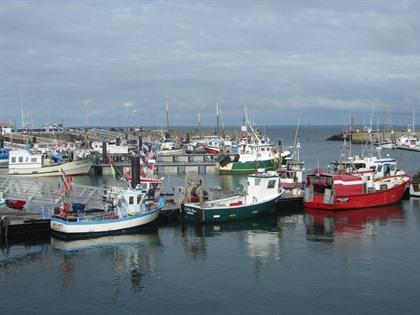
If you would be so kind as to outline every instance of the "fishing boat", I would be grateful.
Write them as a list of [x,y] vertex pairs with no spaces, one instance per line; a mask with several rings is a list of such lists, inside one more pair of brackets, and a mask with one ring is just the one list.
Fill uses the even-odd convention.
[[376,143],[375,144],[379,147],[383,149],[393,149],[397,148],[397,146],[392,140],[388,140],[384,139],[386,140],[381,140]]
[[53,235],[57,237],[66,239],[75,238],[83,238],[125,233],[142,229],[155,222],[158,217],[160,211],[166,203],[162,197],[159,202],[155,202],[147,189],[142,185],[138,185],[134,188],[130,188],[115,187],[107,193],[106,203],[108,211],[97,213],[71,213],[69,207],[64,205],[59,214],[52,216],[50,225]]
[[270,142],[268,138],[260,135],[259,132],[250,125],[248,126],[242,126],[243,136],[237,144],[237,149],[235,146],[235,152],[225,153],[216,159],[218,163],[217,166],[220,175],[247,174],[255,173],[257,169],[263,169],[266,171],[270,171],[274,170],[275,159],[274,152],[274,147]]
[[370,174],[340,173],[322,173],[309,175],[306,180],[304,200],[304,206],[308,208],[331,210],[343,210],[382,206],[393,204],[401,200],[407,187],[409,181],[409,177],[404,175],[389,176],[374,180],[373,169]]
[[277,169],[277,173],[279,174],[281,186],[285,189],[291,190],[295,188],[302,188],[303,180],[303,173],[305,170],[304,166],[304,162],[293,161],[295,162],[289,162],[285,165]]
[[26,150],[22,149],[20,150],[13,150],[9,152],[9,167],[8,174],[14,176],[44,177],[47,176],[61,176],[62,170],[69,175],[79,175],[88,174],[91,168],[92,162],[89,158],[85,159],[80,159],[68,160],[53,158],[53,157],[34,150]]
[[92,141],[91,146],[93,151],[102,154],[103,152],[103,146],[105,142],[106,148],[106,154],[109,155],[115,155],[128,154],[131,148],[127,145],[123,143],[122,142],[120,138],[118,138],[114,141],[103,142],[99,141]]
[[204,201],[200,195],[197,202],[190,202],[190,200],[183,204],[183,210],[185,219],[199,223],[218,222],[239,220],[250,219],[274,212],[276,204],[284,192],[284,189],[281,187],[278,174],[274,171],[270,172],[252,174],[248,176],[247,191],[244,193],[215,200]]
[[208,136],[203,139],[205,139],[205,143],[203,145],[203,149],[204,153],[215,155],[217,155],[221,154],[225,151],[227,150],[231,150],[232,142],[221,137],[217,136]]
[[400,136],[397,140],[397,146],[396,144],[397,149],[407,150],[414,151],[420,151],[420,141],[417,137],[417,136],[413,134],[414,135],[406,135]]
[[420,152],[420,140],[417,136],[415,129],[416,124],[415,123],[415,108],[413,108],[412,122],[411,125],[408,125],[406,134],[403,135],[398,138],[396,142],[397,146],[397,149],[407,150]]
[[411,196],[420,197],[420,171],[418,171],[412,178],[410,185],[409,191]]
[[397,166],[397,161],[388,154],[383,158],[380,147],[375,149],[374,150],[372,134],[369,130],[369,136],[365,145],[364,146],[361,154],[351,155],[351,146],[348,146],[345,137],[344,139],[344,143],[341,149],[341,155],[342,159],[331,162],[329,168],[333,173],[347,173],[364,176],[368,181],[371,177],[376,180],[392,176],[399,176],[408,177],[404,170],[400,170]]

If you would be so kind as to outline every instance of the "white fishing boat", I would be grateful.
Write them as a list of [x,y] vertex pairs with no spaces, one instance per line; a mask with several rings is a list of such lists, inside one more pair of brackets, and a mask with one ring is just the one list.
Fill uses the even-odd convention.
[[169,140],[164,140],[166,141],[159,142],[159,144],[158,155],[162,156],[177,155],[184,154],[185,152],[185,150],[177,145],[176,142]]
[[389,140],[382,140],[375,144],[379,147],[383,149],[393,149],[397,148],[397,146],[393,141]]
[[396,145],[397,149],[407,150],[414,151],[420,151],[420,141],[417,137],[416,135],[403,135],[397,139],[397,143]]
[[417,137],[415,129],[415,109],[413,109],[413,118],[411,126],[409,125],[408,125],[406,134],[399,137],[396,142],[397,145],[397,149],[407,150],[420,152],[420,139]]
[[42,177],[47,176],[61,176],[63,170],[67,175],[81,175],[88,174],[92,165],[92,161],[89,159],[61,160],[54,160],[46,154],[31,150],[13,150],[9,152],[9,167],[8,174],[14,176]]
[[90,214],[86,213],[82,214],[74,213],[70,213],[68,207],[63,207],[59,215],[53,215],[50,225],[53,235],[57,237],[66,239],[94,237],[108,235],[126,233],[144,228],[155,221],[158,217],[160,211],[163,207],[165,203],[162,197],[157,204],[151,197],[148,190],[141,185],[137,185],[136,188],[127,188],[115,187],[107,194],[106,203],[108,206],[108,211]]

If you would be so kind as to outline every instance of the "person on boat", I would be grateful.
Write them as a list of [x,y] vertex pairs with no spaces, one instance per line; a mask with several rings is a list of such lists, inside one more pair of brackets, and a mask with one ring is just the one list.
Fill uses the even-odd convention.
[[390,166],[388,165],[384,165],[384,176],[390,176]]

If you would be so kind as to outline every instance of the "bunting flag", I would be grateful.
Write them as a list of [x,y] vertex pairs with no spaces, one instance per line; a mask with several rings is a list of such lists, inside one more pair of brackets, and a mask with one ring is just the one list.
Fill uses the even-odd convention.
[[110,165],[111,171],[111,172],[114,178],[116,178],[116,171],[113,165],[112,164]]
[[65,174],[65,173],[62,167],[61,170],[62,178],[64,190],[65,194],[66,193],[73,191],[73,178],[70,176]]

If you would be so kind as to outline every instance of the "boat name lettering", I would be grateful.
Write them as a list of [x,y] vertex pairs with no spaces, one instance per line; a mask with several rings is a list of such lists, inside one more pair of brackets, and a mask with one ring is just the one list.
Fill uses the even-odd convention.
[[63,224],[61,223],[56,222],[52,222],[52,225],[54,228],[61,229],[63,228]]
[[340,202],[346,202],[350,199],[348,198],[337,198],[336,200]]

